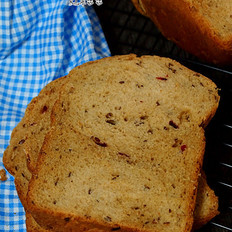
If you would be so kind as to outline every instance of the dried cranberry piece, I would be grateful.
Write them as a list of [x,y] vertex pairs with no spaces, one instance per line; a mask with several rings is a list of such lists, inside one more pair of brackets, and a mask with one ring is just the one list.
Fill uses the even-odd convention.
[[48,107],[46,105],[44,106],[43,107],[41,110],[42,115],[44,113],[48,110]]
[[118,155],[123,156],[130,158],[130,156],[124,153],[120,152],[118,152]]
[[19,143],[20,145],[24,143],[25,141],[25,139],[23,139],[19,141]]
[[99,138],[92,136],[91,139],[98,145],[102,147],[107,147],[107,144],[103,142],[101,142]]
[[164,77],[156,77],[156,79],[161,80],[167,81],[166,80],[168,79]]
[[169,120],[169,125],[175,128],[176,129],[180,128],[179,127],[178,125],[171,120],[170,122]]
[[187,146],[186,145],[182,145],[181,147],[181,151],[184,152],[186,150]]

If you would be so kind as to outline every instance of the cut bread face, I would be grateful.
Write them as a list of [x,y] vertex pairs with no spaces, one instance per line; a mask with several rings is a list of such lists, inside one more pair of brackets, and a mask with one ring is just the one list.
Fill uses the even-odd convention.
[[[203,177],[199,177],[199,183],[197,196],[195,209],[194,212],[194,226],[193,224],[194,229],[198,229],[199,228],[208,222],[218,214],[218,199],[215,195],[214,191],[211,188],[210,190],[203,173]],[[33,232],[37,231],[38,232],[43,232],[50,231],[52,230],[47,230],[40,226],[39,225],[28,211],[26,214],[26,223],[27,231],[29,232]]]
[[[49,147],[43,149],[39,170],[29,188],[29,209],[39,224],[57,230],[65,230],[66,225],[74,229],[78,228],[89,229],[93,226],[97,228],[104,228],[109,230],[117,227],[134,230],[138,229],[142,231],[156,230],[161,231],[188,231],[191,227],[195,195],[197,188],[198,173],[202,156],[204,151],[204,136],[201,128],[194,134],[191,130],[181,136],[188,149],[182,153],[177,147],[170,153],[170,148],[173,144],[173,137],[167,138],[164,144],[159,142],[159,150],[149,149],[138,152],[131,151],[128,155],[123,149],[115,148],[115,145],[106,139],[107,147],[100,146],[88,136],[84,136],[73,129],[65,131],[63,127],[69,128],[66,123],[61,127],[51,131],[46,138]],[[195,142],[195,146],[183,139],[187,137]],[[74,145],[67,141],[75,141]],[[162,157],[156,157],[160,154],[162,150]],[[80,221],[84,225],[79,225]],[[149,157],[150,153],[154,156]]]
[[[192,227],[192,217],[199,172],[201,166],[204,150],[204,140],[203,129],[199,127],[205,125],[214,114],[218,105],[219,99],[216,86],[208,79],[185,68],[172,60],[148,56],[139,58],[130,55],[108,58],[87,64],[76,68],[69,74],[68,81],[62,88],[61,95],[53,110],[52,123],[53,127],[46,137],[40,156],[37,170],[31,182],[29,192],[29,207],[36,220],[48,229],[54,228],[58,230],[62,228],[109,228],[124,228],[132,231],[136,229],[147,231],[157,229],[161,231],[186,231]],[[152,211],[160,212],[152,219]],[[87,211],[94,206],[97,212]],[[162,204],[150,200],[158,198]],[[145,219],[138,219],[138,211]],[[122,196],[132,201],[123,202]],[[146,210],[142,208],[142,200],[145,206]],[[63,191],[71,187],[72,191]],[[86,209],[86,198],[89,205]],[[139,206],[131,206],[137,202]],[[78,218],[80,225],[74,220]],[[123,209],[119,204],[125,204]],[[164,215],[162,219],[158,214]],[[75,191],[79,193],[76,197]],[[169,213],[165,215],[167,209]]]

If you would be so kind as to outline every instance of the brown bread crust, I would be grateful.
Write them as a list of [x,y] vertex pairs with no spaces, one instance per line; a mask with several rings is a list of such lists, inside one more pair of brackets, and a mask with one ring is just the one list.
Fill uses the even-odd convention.
[[132,0],[132,1],[139,12],[148,17],[154,22],[161,32],[166,38],[175,42],[181,48],[205,61],[221,65],[232,65],[232,35],[224,37],[217,32],[206,18],[197,9],[192,2],[192,5],[189,1],[177,0],[173,1],[165,0],[156,1],[150,0]]
[[39,225],[34,219],[30,213],[26,211],[26,226],[27,232],[51,232],[51,230],[47,230],[45,229],[40,226]]
[[136,8],[142,15],[147,16],[147,15],[144,8],[142,4],[142,1],[140,0],[132,0],[133,3]]

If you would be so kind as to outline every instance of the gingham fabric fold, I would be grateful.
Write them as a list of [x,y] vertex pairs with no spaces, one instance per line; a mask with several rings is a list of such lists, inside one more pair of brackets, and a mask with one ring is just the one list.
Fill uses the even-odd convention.
[[[30,1],[26,0],[8,1],[0,0],[0,169],[4,168],[2,161],[2,155],[9,142],[11,133],[13,129],[22,118],[27,105],[33,97],[37,95],[42,88],[49,82],[59,77],[66,75],[70,70],[76,66],[91,60],[95,60],[110,55],[109,50],[100,25],[93,8],[88,6],[69,6],[67,1],[61,0],[57,1],[43,0]],[[8,180],[0,183],[0,231],[26,231],[25,222],[25,214],[22,206],[19,200],[14,185],[14,178],[7,173]]]

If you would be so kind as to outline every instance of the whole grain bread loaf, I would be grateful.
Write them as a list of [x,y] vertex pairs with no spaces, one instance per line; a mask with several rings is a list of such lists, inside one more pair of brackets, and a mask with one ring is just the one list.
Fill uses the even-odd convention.
[[186,0],[176,0],[172,1],[166,0],[155,1],[149,0],[132,0],[132,1],[139,12],[151,19],[165,37],[175,42],[180,47],[204,60],[217,64],[226,65],[231,65],[232,63],[232,2],[225,0],[198,0],[194,1]]
[[[187,69],[172,60],[148,56],[139,58],[131,55],[105,59],[78,67],[69,74],[69,81],[63,86],[60,98],[55,105],[53,113],[53,127],[47,135],[41,152],[36,172],[31,181],[28,196],[29,209],[35,218],[42,226],[59,230],[96,228],[113,229],[123,228],[132,231],[136,229],[140,231],[188,231],[192,226],[192,215],[195,202],[195,196],[204,149],[204,137],[202,127],[214,115],[219,101],[216,86],[206,78]],[[151,199],[159,199],[159,203]]]

